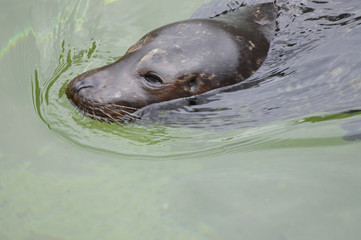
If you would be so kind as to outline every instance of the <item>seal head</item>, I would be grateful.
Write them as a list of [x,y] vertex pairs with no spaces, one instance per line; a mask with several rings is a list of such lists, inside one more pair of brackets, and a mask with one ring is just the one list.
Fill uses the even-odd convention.
[[98,120],[124,122],[134,119],[132,113],[145,106],[155,103],[192,96],[225,86],[237,83],[251,76],[262,64],[269,49],[270,40],[264,26],[273,25],[274,16],[261,14],[265,4],[258,6],[246,7],[239,12],[235,11],[210,19],[191,19],[170,24],[157,29],[147,34],[129,49],[124,56],[117,61],[109,65],[83,73],[70,82],[66,91],[68,98],[84,114]]

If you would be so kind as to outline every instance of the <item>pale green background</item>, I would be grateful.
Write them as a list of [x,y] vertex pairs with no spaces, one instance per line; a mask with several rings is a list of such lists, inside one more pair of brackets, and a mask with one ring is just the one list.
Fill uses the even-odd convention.
[[[361,173],[360,142],[344,142],[341,137],[347,132],[340,127],[344,119],[315,123],[296,124],[297,119],[272,123],[252,128],[221,132],[181,128],[176,129],[159,126],[127,126],[120,129],[84,119],[73,109],[64,95],[64,84],[84,69],[101,65],[123,54],[129,46],[151,29],[170,22],[187,18],[205,1],[181,0],[133,1],[129,0],[109,1],[0,1],[0,87],[0,240],[111,239],[268,239],[328,239],[358,239],[361,235]],[[99,57],[88,58],[94,43]],[[361,119],[355,116],[346,120]]]

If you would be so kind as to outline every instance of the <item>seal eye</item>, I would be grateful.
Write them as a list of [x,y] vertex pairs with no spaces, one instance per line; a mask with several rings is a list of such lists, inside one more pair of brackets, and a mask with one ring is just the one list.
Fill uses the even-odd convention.
[[146,81],[147,81],[152,84],[163,84],[163,83],[162,79],[158,76],[152,73],[147,73],[144,77]]

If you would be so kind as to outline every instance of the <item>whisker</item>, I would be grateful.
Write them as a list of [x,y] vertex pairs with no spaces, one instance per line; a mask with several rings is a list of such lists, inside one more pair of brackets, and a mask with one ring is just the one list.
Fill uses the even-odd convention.
[[139,108],[131,107],[113,103],[109,104],[101,104],[97,102],[90,101],[86,99],[82,99],[82,100],[76,107],[81,114],[83,114],[83,118],[85,116],[101,121],[108,122],[108,123],[113,122],[118,124],[125,123],[131,123],[135,121],[140,119],[140,117],[132,113],[140,109]]
[[120,105],[119,108],[115,109],[110,109],[112,108],[108,109],[115,113],[119,114],[122,113],[130,117],[137,118],[139,117],[135,115],[120,108],[122,108]]
[[105,115],[114,121],[116,121],[110,114],[106,113],[103,109],[99,108],[99,112],[100,111]]

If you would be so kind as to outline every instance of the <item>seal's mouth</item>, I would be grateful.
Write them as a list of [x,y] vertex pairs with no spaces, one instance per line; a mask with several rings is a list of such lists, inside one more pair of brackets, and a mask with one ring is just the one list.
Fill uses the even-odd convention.
[[82,114],[95,120],[105,122],[126,123],[133,122],[136,120],[140,119],[140,117],[134,114],[132,114],[138,110],[138,108],[131,107],[120,104],[114,103],[101,103],[90,100],[78,95],[80,94],[78,90],[72,88],[73,84],[69,84],[66,93],[71,104]]

